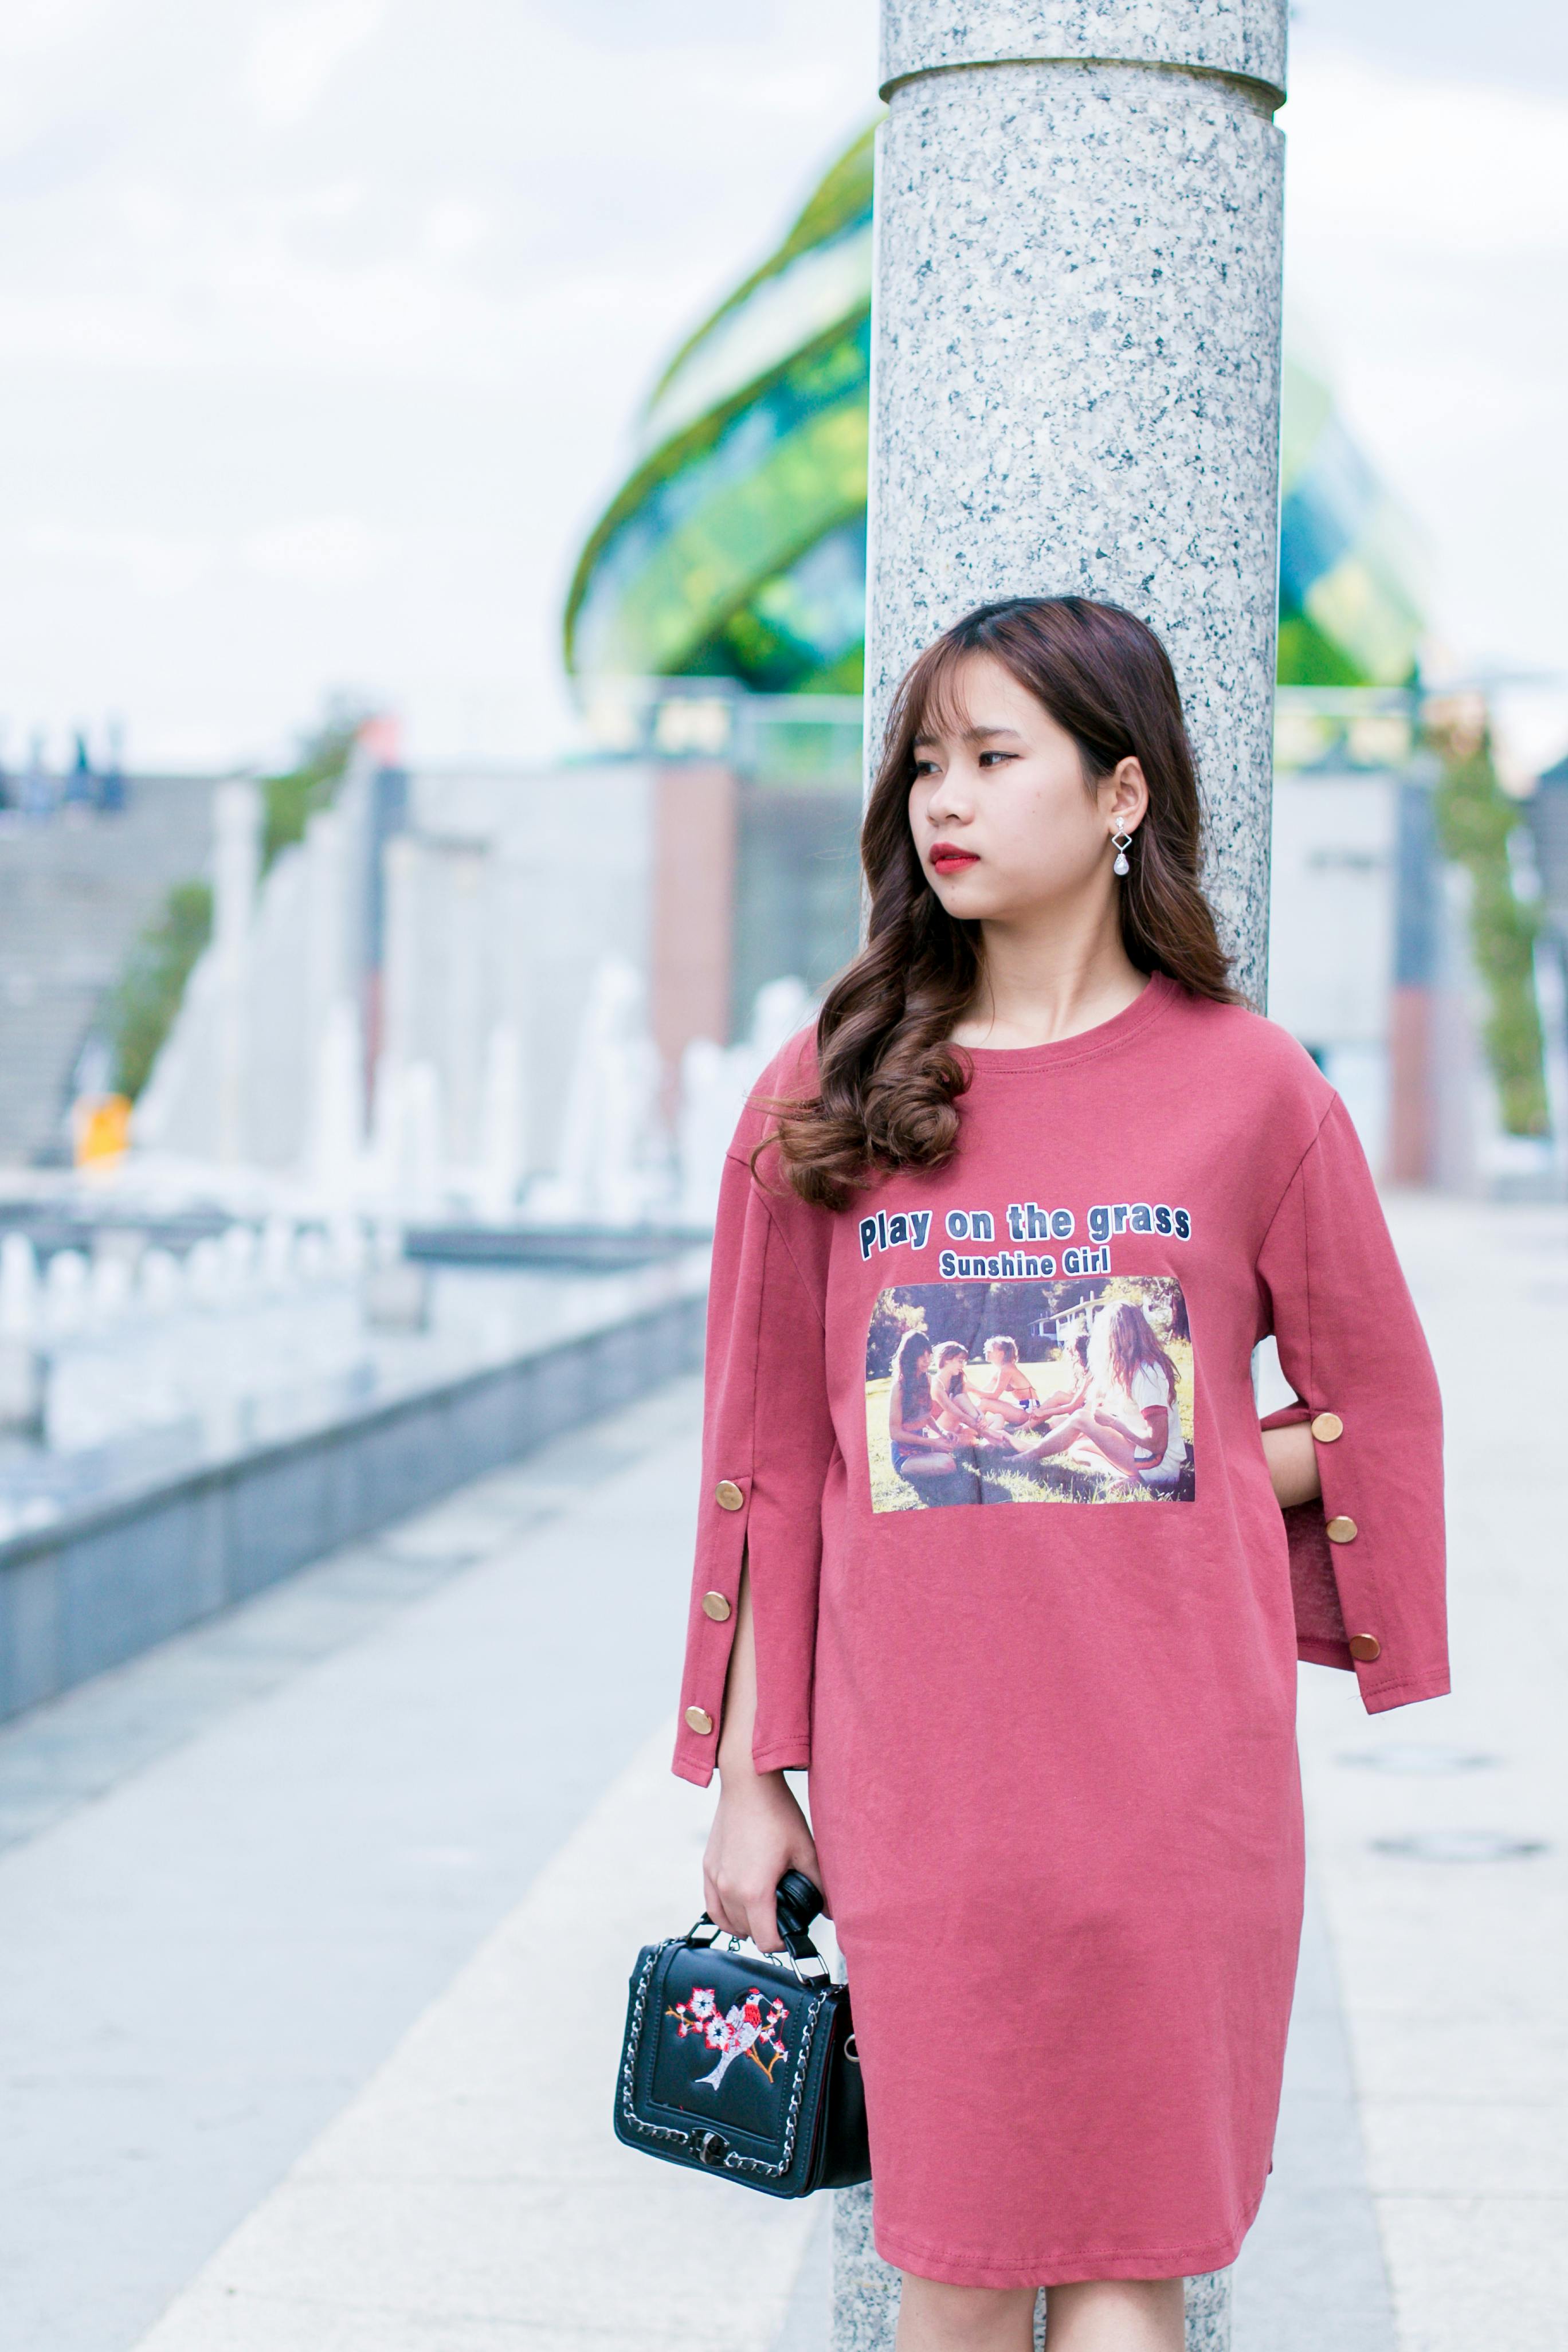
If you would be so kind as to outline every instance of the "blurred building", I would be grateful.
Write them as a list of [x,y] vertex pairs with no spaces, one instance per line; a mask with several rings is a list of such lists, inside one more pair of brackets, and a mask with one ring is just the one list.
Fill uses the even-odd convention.
[[1542,921],[1535,952],[1537,997],[1544,1033],[1544,1063],[1552,1131],[1557,1146],[1557,1172],[1562,1183],[1568,1186],[1568,756],[1549,766],[1537,779],[1530,804],[1531,835]]
[[454,1179],[507,1208],[531,1173],[554,1166],[580,1034],[597,971],[614,961],[646,977],[650,924],[650,778],[647,763],[615,759],[559,772],[453,768],[412,771],[385,757],[374,740],[361,742],[334,800],[261,877],[258,851],[262,806],[254,784],[230,785],[216,806],[213,942],[192,973],[177,1018],[136,1112],[138,1141],[176,1158],[302,1175],[329,1192],[356,1192],[374,1175],[410,1209],[433,1208]]
[[1280,687],[1277,705],[1268,1009],[1312,1054],[1349,1108],[1375,1171],[1392,1181],[1467,1190],[1476,1179],[1476,982],[1468,947],[1468,893],[1439,851],[1435,809],[1438,763],[1421,745],[1421,698],[1412,691]]
[[[565,604],[565,656],[580,694],[589,750],[549,771],[403,770],[366,757],[259,891],[235,848],[227,961],[222,919],[137,1118],[144,1141],[384,1190],[406,1202],[441,1196],[557,1215],[697,1214],[748,1077],[853,950],[858,932],[873,164],[869,132],[834,164],[781,244],[676,353],[641,413],[631,469],[584,547]],[[1468,1182],[1478,1093],[1463,889],[1436,854],[1430,767],[1416,750],[1415,661],[1421,625],[1411,533],[1350,439],[1320,376],[1297,350],[1285,367],[1272,1009],[1320,1060],[1349,1103],[1379,1170],[1408,1181]]]
[[[757,693],[858,694],[863,685],[873,135],[868,131],[829,171],[780,245],[675,354],[637,420],[635,465],[586,541],[566,602],[564,650],[594,730],[614,728],[621,679],[723,676]],[[1283,383],[1280,681],[1311,686],[1393,687],[1411,682],[1423,624],[1413,585],[1417,562],[1411,529],[1352,442],[1325,385],[1300,349],[1289,352]]]
[[1561,961],[1568,957],[1568,760],[1567,756],[1546,770],[1537,781],[1531,802],[1531,833],[1544,911],[1549,949]]
[[[854,868],[860,787],[853,751],[864,656],[872,152],[868,132],[830,171],[779,247],[675,355],[639,419],[636,463],[585,544],[566,604],[565,649],[595,740],[628,754],[704,741],[702,778],[661,786],[656,926],[666,905],[710,976],[683,1000],[665,991],[660,1046],[677,1055],[688,1016],[711,1023],[726,996],[732,1028],[763,980],[795,971],[815,987],[853,950],[858,913]],[[1375,1157],[1413,1178],[1444,1162],[1443,1120],[1421,1093],[1438,1055],[1430,1017],[1432,948],[1421,908],[1437,886],[1428,777],[1412,768],[1415,664],[1421,627],[1411,531],[1349,437],[1325,385],[1300,352],[1289,353],[1284,378],[1280,603],[1281,758],[1274,899],[1275,1009],[1317,1054],[1354,1108]],[[822,710],[819,760],[804,714]]]
[[844,957],[858,919],[858,700],[751,697],[722,681],[652,687],[624,698],[619,748],[547,769],[401,766],[362,740],[334,800],[261,875],[261,794],[245,781],[223,787],[215,804],[213,930],[135,1113],[137,1144],[172,1161],[262,1170],[332,1198],[425,1216],[452,1208],[626,1223],[653,1215],[700,1222],[746,1087]]
[[780,246],[682,346],[654,389],[638,422],[636,464],[585,544],[568,597],[565,625],[567,665],[583,684],[591,723],[605,689],[622,677],[718,676],[763,693],[860,693],[863,677],[873,142],[868,131],[828,173]]

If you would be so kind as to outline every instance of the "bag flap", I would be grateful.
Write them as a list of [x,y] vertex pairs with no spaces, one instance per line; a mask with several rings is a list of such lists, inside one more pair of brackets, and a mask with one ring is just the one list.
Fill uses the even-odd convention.
[[818,2042],[825,2057],[833,1994],[804,1986],[789,1970],[747,1956],[679,1944],[665,1948],[652,1973],[643,2016],[636,2074],[638,2106],[647,2119],[678,2128],[702,2123],[740,2142],[750,2153],[776,2157],[783,2151],[800,2103],[796,2094]]

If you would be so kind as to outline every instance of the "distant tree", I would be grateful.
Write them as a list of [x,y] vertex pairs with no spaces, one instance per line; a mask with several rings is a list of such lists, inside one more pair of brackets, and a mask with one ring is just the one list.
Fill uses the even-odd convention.
[[301,741],[299,759],[294,768],[263,780],[264,815],[261,846],[262,871],[267,871],[283,850],[302,839],[310,816],[331,803],[346,770],[359,729],[368,714],[358,706],[342,700],[331,706],[319,726]]
[[1022,1357],[1037,1356],[1042,1345],[1054,1344],[1049,1328],[1057,1317],[1073,1309],[1090,1306],[1110,1287],[1103,1277],[1089,1281],[1057,1283],[1009,1280],[932,1284],[898,1287],[883,1295],[892,1313],[907,1310],[919,1314],[916,1327],[928,1330],[934,1346],[955,1340],[977,1359],[990,1337],[1004,1336],[1015,1339]]
[[868,1336],[867,1380],[884,1378],[889,1376],[897,1349],[907,1330],[925,1328],[924,1307],[911,1301],[908,1293],[882,1292],[874,1307]]
[[1184,1298],[1179,1280],[1172,1276],[1114,1276],[1103,1286],[1108,1300],[1135,1304],[1152,1313],[1157,1321],[1163,1320],[1172,1339],[1189,1339],[1191,1335]]
[[205,881],[189,881],[174,886],[135,944],[121,978],[110,995],[103,1023],[110,1045],[115,1089],[134,1100],[141,1094],[178,1010],[189,974],[211,938],[213,893]]
[[1456,729],[1439,741],[1445,756],[1435,804],[1443,854],[1465,867],[1471,877],[1470,930],[1475,961],[1489,1001],[1484,1036],[1505,1132],[1524,1136],[1544,1135],[1549,1128],[1542,1028],[1535,991],[1534,950],[1541,919],[1535,908],[1518,898],[1514,886],[1509,838],[1522,819],[1521,804],[1504,793],[1497,778],[1489,734],[1483,730],[1468,740]]

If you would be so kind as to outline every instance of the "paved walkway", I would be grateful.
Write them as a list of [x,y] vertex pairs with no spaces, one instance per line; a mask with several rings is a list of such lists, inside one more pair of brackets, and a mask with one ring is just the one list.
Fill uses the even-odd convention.
[[[1394,2294],[1401,2352],[1562,2352],[1568,2336],[1568,1555],[1563,1497],[1568,1453],[1551,1397],[1568,1326],[1568,1217],[1559,1209],[1475,1210],[1413,1198],[1395,1204],[1395,1233],[1442,1374],[1447,1420],[1456,1696],[1367,1721],[1332,1675],[1304,1675],[1301,1740],[1314,1857],[1337,1959],[1371,2184]],[[1508,1858],[1436,1861],[1382,1849],[1422,1834],[1461,1854],[1495,1834],[1544,1849]]]
[[[639,1939],[690,1915],[709,1801],[664,1770],[693,1487],[694,1385],[683,1381],[595,1435],[573,1438],[0,1734],[0,2346],[11,2352],[825,2352],[826,2263],[819,2216],[652,2166],[611,2141],[606,2109],[628,1964]],[[1568,1219],[1408,1204],[1399,1232],[1442,1360],[1455,1426],[1456,1605],[1465,1696],[1369,1724],[1344,1677],[1304,1676],[1303,1743],[1320,1905],[1308,1933],[1275,2179],[1237,2276],[1237,2352],[1560,2351],[1568,2291],[1568,1993],[1563,1987],[1563,1741],[1568,1636],[1550,1470],[1531,1428],[1510,1424],[1552,1360],[1568,1294]],[[1465,1828],[1511,1832],[1551,1851],[1448,1864],[1374,1851],[1371,1838]],[[1452,1770],[1378,1769],[1447,1761],[1435,1748],[1499,1759]]]

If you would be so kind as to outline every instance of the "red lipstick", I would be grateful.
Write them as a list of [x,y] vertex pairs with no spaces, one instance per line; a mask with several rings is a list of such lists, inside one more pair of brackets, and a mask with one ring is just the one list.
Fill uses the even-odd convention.
[[937,874],[952,875],[959,873],[979,862],[977,855],[951,843],[937,842],[929,854],[929,864]]

